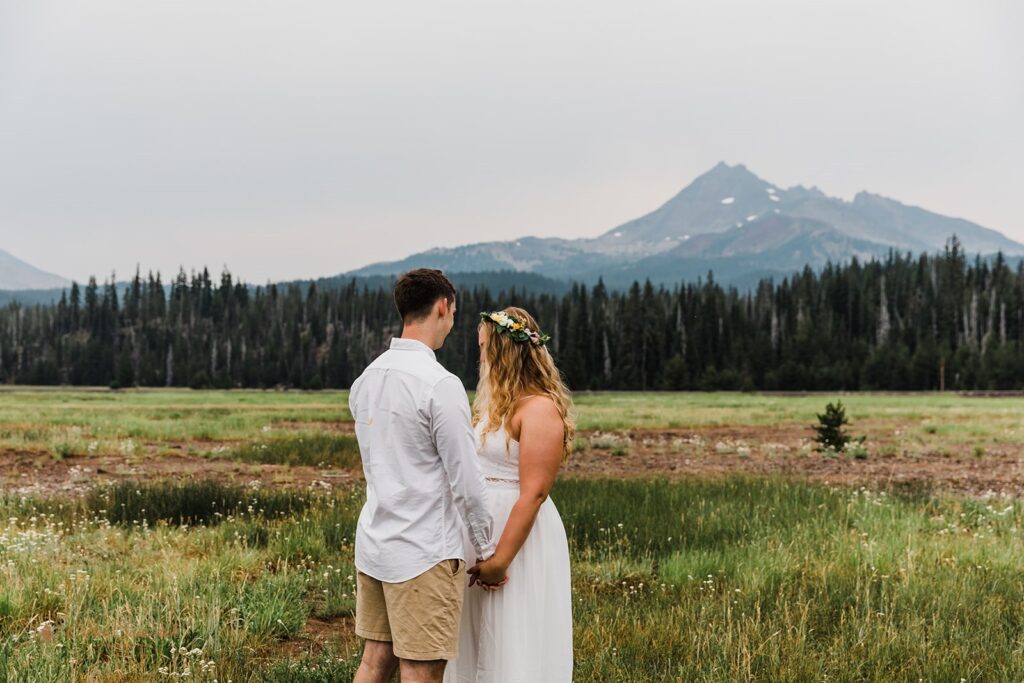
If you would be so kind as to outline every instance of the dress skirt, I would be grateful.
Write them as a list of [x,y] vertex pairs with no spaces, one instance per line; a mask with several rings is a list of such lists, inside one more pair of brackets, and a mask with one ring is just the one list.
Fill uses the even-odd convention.
[[[461,621],[457,659],[448,662],[443,683],[569,683],[572,679],[573,660],[571,579],[567,538],[563,524],[553,501],[549,497],[540,507],[533,528],[508,570],[509,581],[498,591],[485,591],[478,586],[467,587]],[[495,541],[500,538],[512,507],[519,497],[518,485],[489,482],[488,491],[495,528]],[[470,566],[474,563],[475,552],[467,534],[464,541]]]

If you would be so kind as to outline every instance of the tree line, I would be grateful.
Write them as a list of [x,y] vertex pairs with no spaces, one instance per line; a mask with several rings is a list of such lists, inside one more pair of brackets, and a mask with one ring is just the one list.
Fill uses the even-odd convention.
[[[712,276],[671,288],[636,282],[625,292],[576,283],[564,295],[482,287],[460,288],[456,326],[437,358],[469,386],[475,385],[478,359],[476,340],[477,312],[514,304],[532,311],[551,338],[550,348],[571,387],[577,390],[847,390],[1024,389],[1024,264],[1012,268],[1003,256],[969,259],[954,236],[938,254],[889,253],[886,259],[830,264],[818,271],[808,268],[778,282],[767,278],[749,292],[719,285]],[[346,388],[401,328],[388,287],[350,282],[327,288],[313,283],[250,287],[224,271],[216,283],[205,269],[200,273],[181,270],[166,289],[159,274],[135,277],[119,290],[113,277],[101,286],[93,276],[83,288],[75,282],[54,305],[13,303],[0,308],[0,383],[54,385],[235,387]]]

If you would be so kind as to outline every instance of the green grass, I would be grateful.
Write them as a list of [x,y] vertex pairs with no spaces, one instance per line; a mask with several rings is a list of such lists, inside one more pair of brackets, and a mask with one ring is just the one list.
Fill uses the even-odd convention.
[[84,504],[89,514],[106,519],[109,523],[125,526],[146,525],[150,526],[159,522],[175,525],[217,524],[229,517],[246,511],[251,513],[257,511],[260,515],[273,518],[303,511],[310,503],[308,497],[292,491],[270,491],[201,480],[194,482],[151,482],[143,483],[123,481],[94,489],[85,499]]
[[[561,480],[551,494],[566,524],[573,563],[576,681],[771,681],[1019,680],[1024,670],[1023,504],[841,489],[774,479],[736,477],[701,480]],[[15,680],[76,680],[88,673],[98,680],[161,680],[188,667],[194,681],[350,681],[360,651],[348,620],[354,609],[352,534],[362,500],[360,493],[293,493],[286,507],[268,511],[271,491],[230,491],[198,484],[150,484],[121,492],[143,491],[147,510],[163,510],[148,524],[112,519],[95,505],[105,493],[75,501],[0,500],[0,629],[0,674]],[[340,636],[315,655],[290,655],[281,643],[299,637],[309,618],[334,619]],[[203,496],[218,500],[224,516],[194,512]]]
[[[57,459],[94,454],[134,456],[158,453],[170,443],[185,444],[190,452],[268,463],[354,466],[354,445],[349,434],[336,433],[338,426],[351,427],[345,391],[304,392],[294,391],[151,389],[128,390],[0,387],[0,448],[48,453]],[[965,397],[947,393],[782,395],[750,393],[676,393],[609,392],[576,394],[578,425],[581,431],[619,432],[638,429],[689,429],[743,427],[781,428],[806,436],[827,401],[841,397],[853,424],[850,429],[856,435],[868,431],[869,446],[879,440],[894,441],[884,447],[919,453],[949,449],[972,453],[976,447],[995,450],[1024,446],[1024,428],[1018,418],[1024,409],[1024,397]]]
[[360,467],[361,462],[357,439],[352,435],[338,435],[322,433],[313,433],[295,436],[291,435],[280,436],[244,444],[225,453],[224,456],[233,459],[268,464],[327,466],[350,468]]
[[671,483],[634,481],[562,482],[554,493],[573,540],[578,634],[592,646],[592,658],[577,659],[581,680],[870,680],[1019,680],[1024,668],[1024,614],[1018,609],[1024,594],[1020,529],[1024,514],[1021,504],[986,504],[967,500],[896,496],[777,481],[742,478]]
[[[140,525],[137,513],[115,523],[95,504],[110,493],[106,490],[78,501],[36,501],[17,498],[0,501],[4,520],[0,530],[0,680],[78,680],[87,673],[97,680],[157,680],[190,667],[193,680],[263,681],[261,672],[283,662],[274,656],[275,643],[298,634],[311,614],[334,617],[353,613],[354,603],[351,534],[361,500],[353,497],[237,490],[203,482],[191,484],[127,484],[121,496],[139,490],[148,510],[162,510],[153,522]],[[54,622],[54,638],[48,643],[38,628],[48,621]],[[227,514],[196,514],[222,508]],[[202,506],[204,496],[219,504]],[[195,525],[178,525],[189,518]]]
[[[143,449],[146,443],[197,442],[199,451],[215,446],[216,442],[250,440],[256,436],[271,437],[281,433],[302,431],[304,422],[329,423],[352,422],[347,406],[347,392],[324,391],[320,392],[240,390],[224,391],[195,391],[187,389],[135,389],[114,391],[103,389],[5,387],[0,392],[0,446],[20,450],[49,451],[62,456],[99,454],[130,455]],[[314,433],[323,429],[317,427],[305,430]]]

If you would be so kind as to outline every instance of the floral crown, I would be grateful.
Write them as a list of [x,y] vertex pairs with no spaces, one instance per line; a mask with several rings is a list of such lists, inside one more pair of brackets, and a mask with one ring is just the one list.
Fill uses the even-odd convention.
[[481,320],[494,323],[499,333],[508,335],[513,340],[520,343],[529,342],[535,346],[542,347],[550,340],[550,336],[530,329],[520,320],[501,311],[480,313]]

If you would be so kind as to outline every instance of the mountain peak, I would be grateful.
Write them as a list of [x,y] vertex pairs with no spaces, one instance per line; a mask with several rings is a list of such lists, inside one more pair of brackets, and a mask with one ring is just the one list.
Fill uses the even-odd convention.
[[696,178],[694,183],[707,178],[716,178],[720,179],[727,178],[754,178],[760,181],[761,179],[754,174],[743,164],[730,165],[722,160],[710,169]]
[[609,231],[598,239],[618,241],[622,238],[637,244],[657,244],[659,250],[667,243],[693,234],[721,232],[747,220],[751,216],[760,215],[773,209],[781,199],[776,188],[750,171],[742,164],[730,165],[722,161],[698,177],[655,211]]

